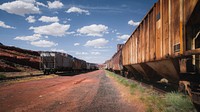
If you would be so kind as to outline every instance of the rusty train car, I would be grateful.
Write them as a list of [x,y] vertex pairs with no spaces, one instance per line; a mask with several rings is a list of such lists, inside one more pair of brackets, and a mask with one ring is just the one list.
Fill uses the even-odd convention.
[[195,103],[200,104],[200,41],[200,0],[158,0],[146,15],[143,19],[139,25],[131,35],[124,45],[121,50],[122,54],[122,64],[124,68],[120,70],[125,70],[131,73],[139,73],[142,78],[152,81],[157,81],[162,78],[166,78],[171,83],[179,85],[180,90],[187,91],[192,98]]
[[41,63],[40,64],[40,69],[43,70],[44,74],[56,73],[58,71],[67,71],[74,72],[89,71],[98,69],[97,67],[98,65],[93,63],[89,63],[83,60],[77,58],[65,53],[57,52],[47,51],[44,51],[40,52]]
[[108,70],[112,71],[116,73],[121,73],[123,71],[122,58],[122,50],[123,44],[118,44],[117,47],[117,52],[113,55],[111,59],[106,61],[104,64],[104,68]]

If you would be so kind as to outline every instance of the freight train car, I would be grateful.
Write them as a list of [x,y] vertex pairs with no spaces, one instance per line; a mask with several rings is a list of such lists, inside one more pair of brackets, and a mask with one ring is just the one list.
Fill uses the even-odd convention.
[[54,73],[58,71],[68,71],[72,70],[73,61],[73,57],[70,55],[63,53],[56,52],[52,52],[46,51],[47,52],[42,52],[40,53],[41,61],[40,67],[42,71],[43,69],[44,74],[47,74]]
[[133,73],[137,72],[141,74],[144,79],[152,81],[157,81],[164,77],[171,83],[175,84],[180,85],[180,90],[187,91],[192,98],[195,103],[200,104],[200,41],[200,0],[159,0],[151,9],[146,15],[134,32],[132,34],[125,44],[122,49],[122,59],[123,65],[127,70],[128,72]]
[[112,58],[109,60],[108,60],[105,62],[106,66],[105,68],[110,71],[113,71],[113,62]]
[[117,47],[117,51],[113,56],[111,59],[112,64],[112,68],[113,72],[120,74],[122,74],[119,72],[123,72],[122,57],[122,50],[123,44],[118,44]]
[[94,63],[87,63],[87,69],[88,71],[97,70],[98,69],[98,65]]
[[73,60],[72,68],[74,70],[72,71],[79,72],[83,70],[87,70],[85,69],[87,68],[86,61],[79,59],[74,57]]

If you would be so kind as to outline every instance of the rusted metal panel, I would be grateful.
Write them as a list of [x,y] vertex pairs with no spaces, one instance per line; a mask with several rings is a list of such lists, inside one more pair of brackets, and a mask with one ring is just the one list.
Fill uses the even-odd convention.
[[122,64],[121,60],[122,50],[118,50],[118,52],[114,55],[112,59],[113,61],[112,60],[113,64],[113,70],[118,71],[122,70]]
[[141,38],[140,43],[140,50],[141,58],[141,62],[144,62],[145,60],[145,40],[144,33],[145,35],[144,31],[145,33],[144,24],[144,20],[141,24],[140,29],[140,40]]
[[126,62],[128,66],[129,63],[129,42],[131,41],[128,41],[126,47]]
[[163,36],[162,34],[163,38],[163,57],[169,56],[169,49],[171,46],[169,44],[169,1],[167,0],[163,0],[162,5],[163,3],[162,7],[163,5],[162,16],[163,14],[162,22],[163,28],[162,26],[163,30]]
[[125,65],[129,64],[127,63],[128,59],[127,61],[128,57],[127,44],[125,44],[123,48],[123,56],[124,60],[123,61],[124,65]]
[[129,64],[130,64],[134,63],[132,62],[133,58],[132,59],[133,55],[132,57],[133,53],[132,52],[133,46],[132,42],[133,44],[132,40],[133,42],[133,35],[130,36],[129,47]]
[[149,61],[150,54],[150,50],[149,49],[150,45],[148,44],[150,44],[149,41],[149,15],[147,15],[147,17],[145,19],[145,62],[148,61]]
[[131,53],[132,45],[132,41],[129,41],[128,46],[129,44],[128,51],[128,64],[131,64],[131,60],[132,58]]
[[[159,0],[144,18],[140,25],[138,27],[131,36],[132,38],[127,41],[127,46],[125,46],[124,50],[126,50],[126,55],[124,58],[124,63],[129,64],[131,64],[145,62],[156,60],[160,60],[169,56],[173,57],[176,52],[176,56],[178,55],[181,48],[184,43],[184,38],[180,35],[184,36],[184,32],[180,33],[184,27],[183,25],[184,21],[187,21],[188,17],[189,16],[190,16],[198,0],[191,1],[189,0]],[[180,13],[183,7],[183,12],[184,18],[181,19],[181,15]],[[131,58],[134,57],[138,56],[137,57],[137,61],[134,61],[136,60]],[[181,1],[182,1],[184,6],[181,6]],[[134,47],[135,43],[137,43],[136,46],[135,45]],[[185,17],[185,20],[181,20],[184,19]],[[136,39],[134,38],[139,37]]]
[[180,51],[180,7],[179,3],[180,5],[180,0],[171,0],[171,34],[172,44],[171,46],[172,50],[172,54],[178,55],[178,54]]
[[146,45],[146,36],[145,38],[146,34],[145,36],[146,32],[145,25],[146,21],[143,21],[142,26],[143,26],[142,35],[142,62],[145,62],[145,58],[146,56],[145,57]]
[[139,63],[139,58],[140,60],[139,56],[140,56],[139,52],[140,48],[139,43],[140,45],[140,37],[139,39],[140,33],[140,29],[138,28],[135,32],[135,34],[137,42],[136,41],[137,54],[136,62]]
[[139,45],[138,40],[139,36],[139,32],[140,31],[136,30],[135,35],[135,40],[136,38],[135,43],[136,50],[135,53],[136,53],[135,56],[135,63],[138,63],[138,43]]
[[127,45],[124,45],[122,49],[122,64],[125,65],[126,65],[125,59],[126,55],[125,56],[126,51],[125,53],[125,46]]
[[150,61],[153,61],[155,57],[156,49],[156,42],[155,44],[156,40],[155,42],[156,38],[156,19],[155,18],[156,14],[156,10],[155,5],[154,7],[150,13],[149,16],[149,31],[150,33],[149,34],[150,38],[149,36],[150,41],[149,39],[150,43]]
[[133,55],[132,59],[133,57],[133,62],[134,64],[137,63],[137,46],[136,48],[137,44],[136,38],[137,39],[135,34],[134,33],[132,42],[133,48],[132,49]]
[[161,16],[162,18],[161,14],[162,16],[161,8],[161,4],[159,0],[156,4],[156,59],[159,60],[161,59],[162,55],[162,19]]
[[125,65],[124,60],[124,48],[125,44],[122,49],[122,65]]
[[141,23],[138,29],[138,34],[139,32],[138,37],[138,63],[141,63],[142,61],[142,50],[141,52],[142,48],[141,50],[142,43],[141,41],[142,41],[141,37],[143,36],[141,36],[142,34],[141,30],[142,32],[142,27]]

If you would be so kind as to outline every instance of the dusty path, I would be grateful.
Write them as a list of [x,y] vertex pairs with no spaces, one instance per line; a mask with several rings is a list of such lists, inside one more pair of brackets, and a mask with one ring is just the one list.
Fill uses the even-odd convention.
[[114,84],[112,80],[105,76],[105,72],[102,70],[92,72],[88,73],[74,76],[65,76],[57,77],[50,79],[46,79],[21,83],[13,84],[14,85],[0,87],[0,112],[15,111],[34,111],[42,112],[40,111],[67,112],[128,112],[132,112],[135,110],[134,106],[126,103],[121,96],[119,91]]

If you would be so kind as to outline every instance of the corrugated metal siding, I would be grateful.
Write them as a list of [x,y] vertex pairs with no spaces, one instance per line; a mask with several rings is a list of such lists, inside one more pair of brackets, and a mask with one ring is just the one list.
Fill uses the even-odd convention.
[[[149,12],[137,28],[133,33],[130,38],[126,43],[123,48],[122,52],[123,60],[123,65],[127,65],[146,62],[150,61],[159,60],[166,58],[169,56],[177,56],[181,53],[180,50],[183,49],[185,50],[184,33],[182,30],[188,19],[190,17],[193,10],[198,0],[159,0]],[[175,52],[174,47],[175,49],[176,44],[179,48],[180,49]],[[183,6],[181,6],[182,1],[183,2]],[[181,13],[182,11],[183,9],[183,14]]]
[[163,0],[162,5],[163,3],[162,7],[163,6],[162,14],[163,18],[161,19],[163,19],[162,23],[163,27],[163,32],[162,30],[163,34],[162,37],[163,35],[163,57],[169,55],[170,50],[169,52],[170,45],[169,42],[169,1],[167,0]]
[[146,50],[145,55],[146,55],[145,58],[145,62],[148,61],[149,61],[150,54],[150,50],[149,49],[150,46],[149,43],[150,45],[149,40],[149,14],[145,19],[145,42],[146,40],[145,45],[145,52]]
[[161,10],[160,5],[161,7],[160,2],[160,1],[156,3],[156,59],[159,59],[157,60],[161,59],[162,55],[162,15],[161,17],[162,14],[160,8]]
[[180,4],[179,6],[180,0],[171,0],[171,9],[172,7],[171,12],[171,29],[170,27],[171,31],[171,35],[172,43],[171,47],[172,49],[172,54],[174,54],[174,52],[177,56],[178,52],[175,53],[174,46],[175,45],[180,44],[180,31],[179,26],[180,28],[179,24],[180,26],[180,12],[179,14],[180,10]]
[[155,44],[156,40],[155,42],[156,38],[156,34],[155,36],[156,31],[155,29],[156,27],[155,28],[156,24],[155,16],[156,14],[155,5],[152,10],[153,11],[150,11],[149,17],[150,21],[149,19],[150,23],[149,21],[150,26],[149,24],[150,34],[149,32],[150,40],[150,61],[153,61],[155,56],[156,50],[156,42]]

